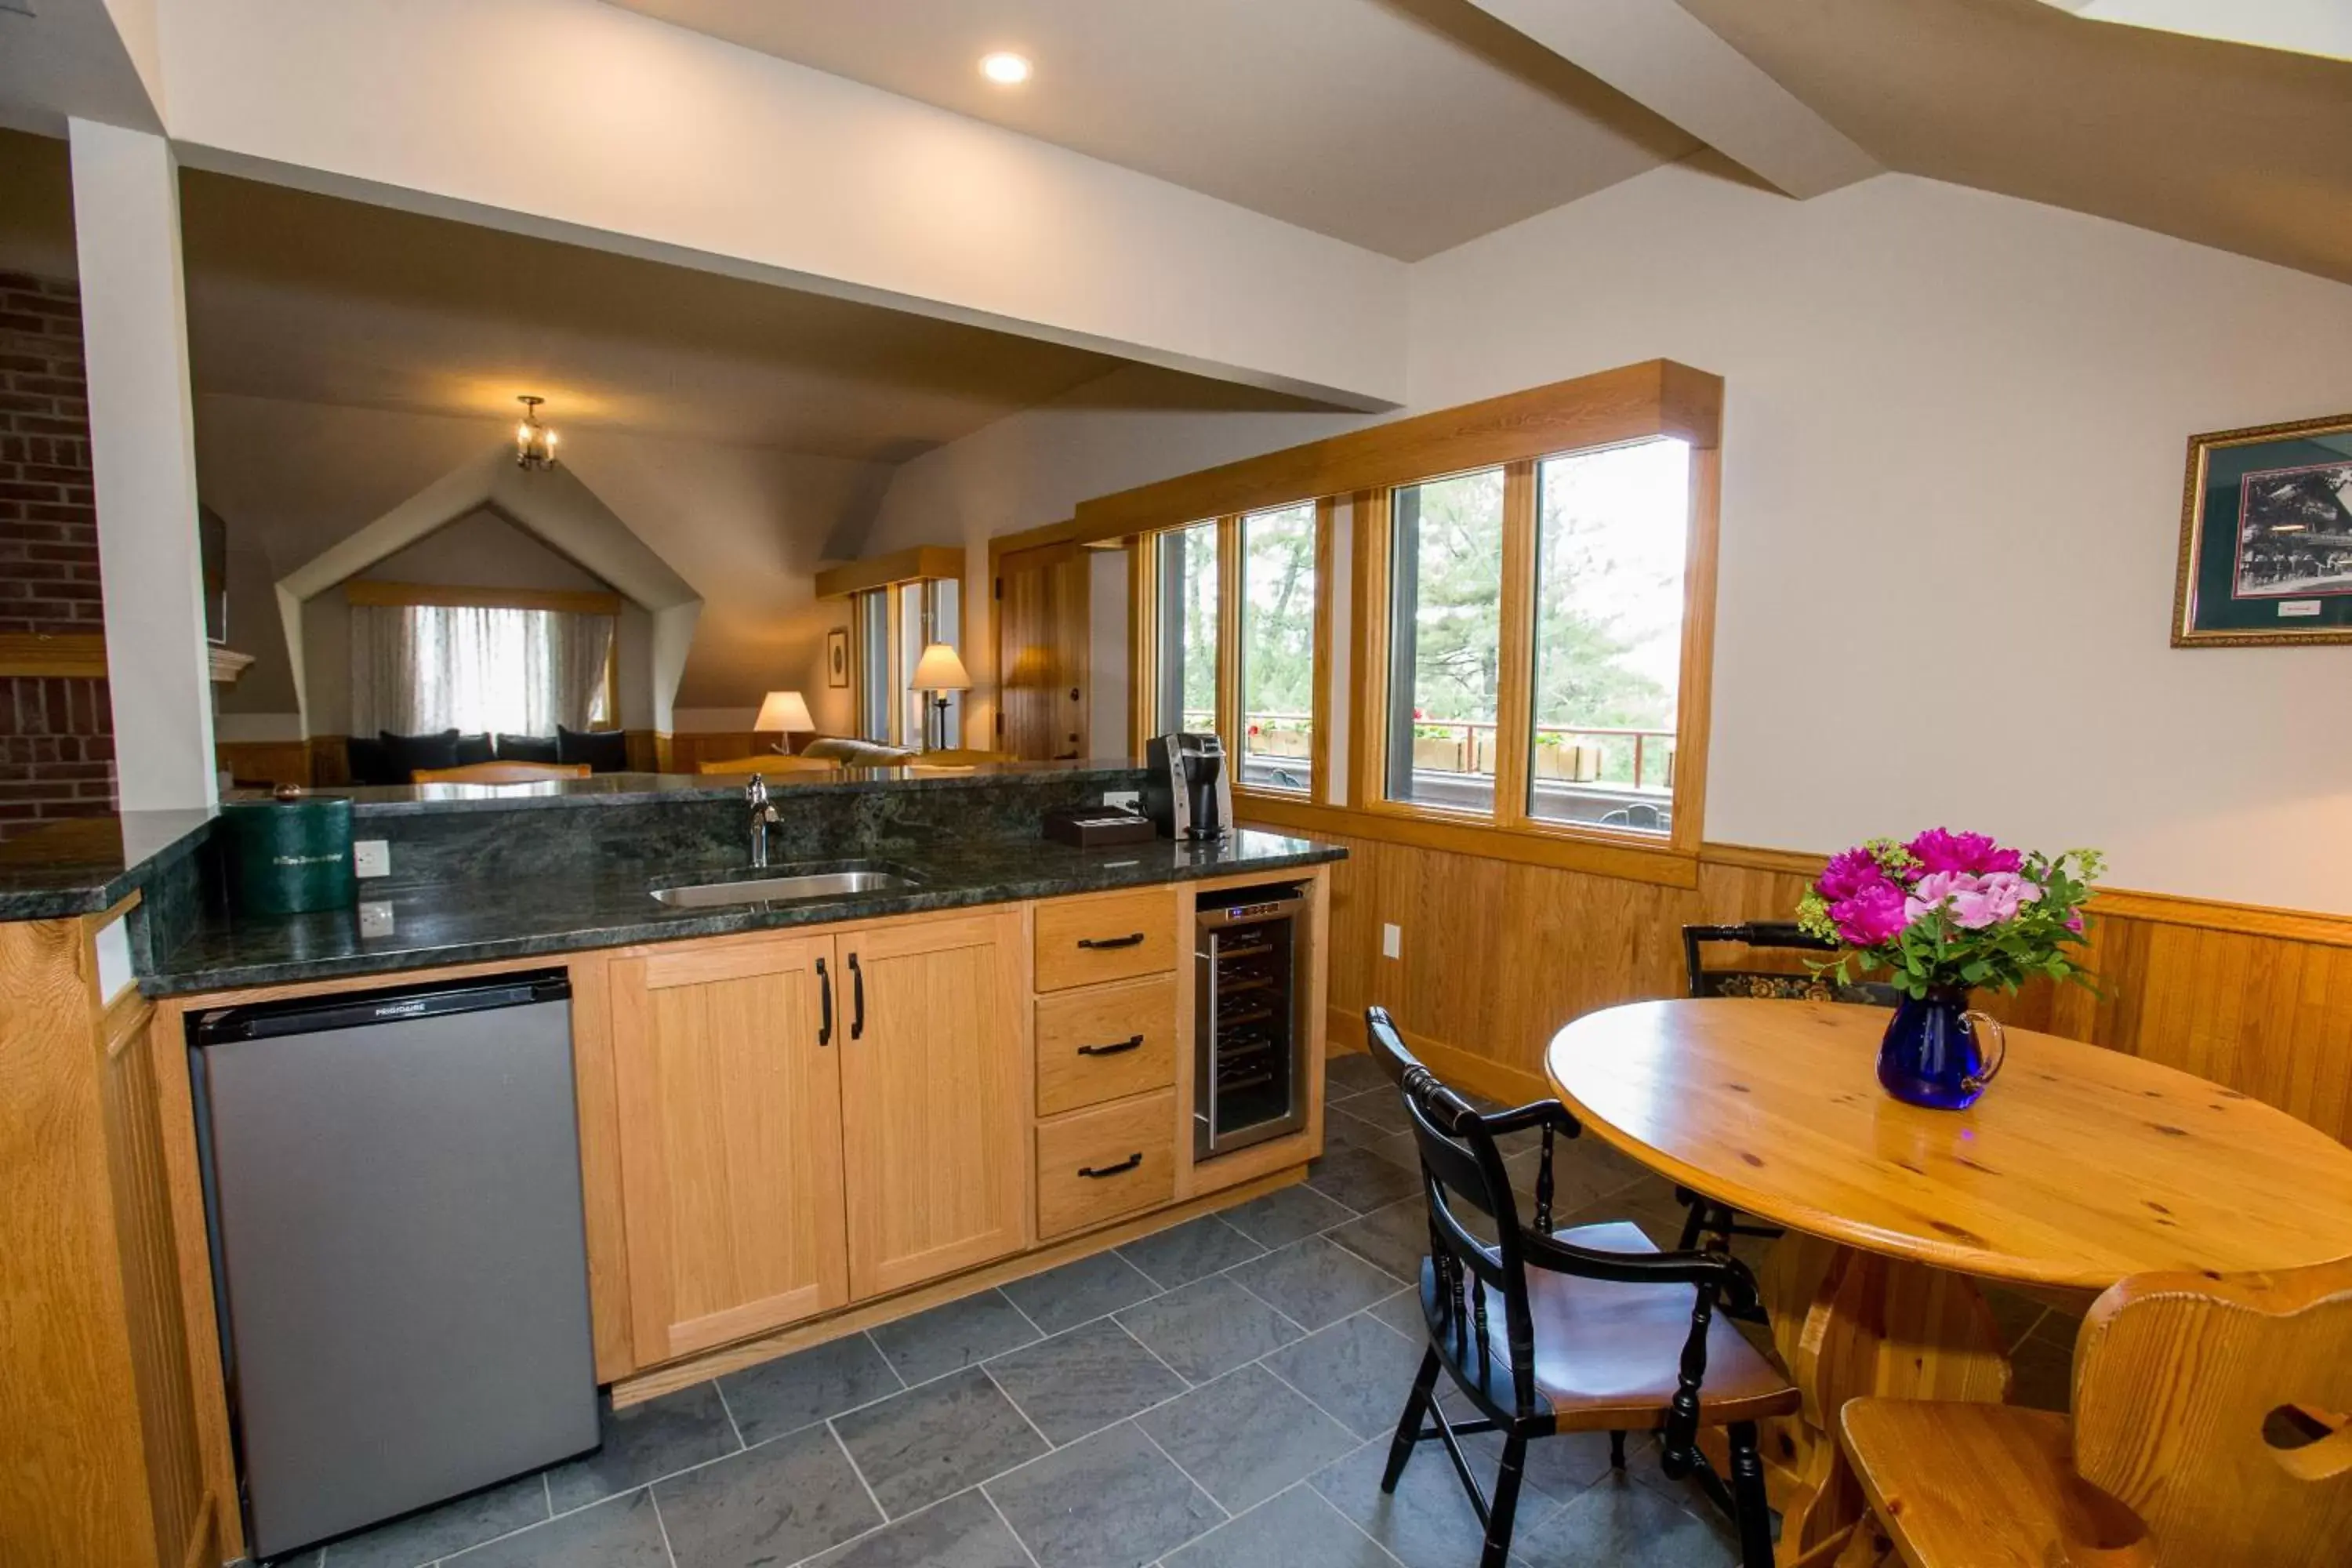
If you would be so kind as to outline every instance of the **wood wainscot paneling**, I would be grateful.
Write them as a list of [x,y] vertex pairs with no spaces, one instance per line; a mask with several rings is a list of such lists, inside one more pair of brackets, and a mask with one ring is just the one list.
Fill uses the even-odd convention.
[[[1501,1099],[1546,1096],[1541,1053],[1561,1024],[1598,1007],[1685,994],[1681,925],[1790,918],[1822,856],[1716,844],[1703,847],[1695,888],[1677,888],[1593,872],[1500,860],[1410,844],[1316,832],[1351,852],[1332,868],[1330,988],[1334,1048],[1362,1049],[1361,1010],[1371,1003],[1389,1007],[1412,1046],[1468,1087]],[[2129,1052],[2195,1073],[2277,1106],[2340,1139],[2352,1142],[2352,919],[2114,889],[2095,902],[2089,960],[2098,989],[2030,985],[2014,998],[1990,993],[1983,1005],[2002,1020]],[[1401,957],[1381,957],[1381,924],[1401,926]]]
[[313,784],[314,756],[311,742],[301,740],[277,742],[216,742],[216,763],[238,786],[293,784],[308,788]]

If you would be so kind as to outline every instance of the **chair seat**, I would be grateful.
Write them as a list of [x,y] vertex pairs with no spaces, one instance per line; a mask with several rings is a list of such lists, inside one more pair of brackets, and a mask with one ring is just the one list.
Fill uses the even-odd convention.
[[[1549,1403],[1559,1430],[1647,1429],[1662,1421],[1675,1393],[1682,1352],[1689,1334],[1696,1290],[1689,1285],[1626,1283],[1579,1278],[1529,1266],[1527,1272],[1535,1349],[1533,1377],[1538,1397]],[[1798,1410],[1800,1392],[1719,1313],[1709,1326],[1706,1368],[1701,1392],[1702,1419],[1708,1424],[1757,1420]],[[1630,1222],[1611,1222],[1555,1232],[1560,1241],[1582,1247],[1619,1253],[1654,1254],[1659,1249]],[[1492,1388],[1507,1403],[1511,1377],[1503,1296],[1486,1287]],[[1437,1328],[1443,1306],[1433,1267],[1424,1261],[1421,1284],[1424,1310],[1442,1351],[1452,1352],[1453,1333]],[[1476,1344],[1473,1330],[1465,1360],[1475,1382]]]
[[1987,1404],[1865,1399],[1850,1400],[1840,1415],[1844,1442],[1875,1513],[1909,1568],[2051,1568],[2052,1563],[2118,1568],[2151,1562],[2138,1521],[2128,1510],[2079,1479],[2073,1469],[2068,1421],[2057,1414]]

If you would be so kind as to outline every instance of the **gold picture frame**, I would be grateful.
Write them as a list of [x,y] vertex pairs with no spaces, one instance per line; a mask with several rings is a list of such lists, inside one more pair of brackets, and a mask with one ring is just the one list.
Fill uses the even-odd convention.
[[2182,647],[2352,643],[2352,413],[2342,416],[2197,435],[2189,438],[2171,644]]

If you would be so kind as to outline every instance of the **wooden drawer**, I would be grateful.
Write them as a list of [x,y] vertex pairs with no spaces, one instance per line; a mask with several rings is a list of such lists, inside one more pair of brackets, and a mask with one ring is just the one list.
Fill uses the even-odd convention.
[[1040,1123],[1037,1129],[1038,1236],[1043,1240],[1138,1210],[1171,1202],[1173,1195],[1174,1095],[1172,1089]]
[[1046,1117],[1173,1085],[1177,1057],[1174,978],[1164,975],[1053,994],[1035,1001],[1036,1115]]
[[1134,892],[1045,900],[1035,906],[1034,989],[1046,992],[1165,972],[1174,968],[1177,953],[1175,921],[1177,900],[1166,888]]

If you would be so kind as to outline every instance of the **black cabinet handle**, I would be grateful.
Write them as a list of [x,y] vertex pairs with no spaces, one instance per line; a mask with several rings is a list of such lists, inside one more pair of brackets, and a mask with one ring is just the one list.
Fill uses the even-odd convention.
[[1100,1045],[1087,1045],[1076,1047],[1076,1054],[1087,1057],[1105,1057],[1121,1054],[1137,1049],[1144,1043],[1145,1036],[1139,1033],[1124,1041]]
[[834,1021],[831,983],[828,977],[825,960],[821,957],[815,961],[814,971],[820,994],[821,1008],[821,1022],[818,1042],[821,1047],[829,1046],[833,1034]]
[[1076,944],[1079,949],[1102,951],[1129,948],[1140,945],[1146,939],[1146,933],[1139,931],[1122,937],[1105,939],[1079,939]]
[[1116,1164],[1101,1167],[1080,1167],[1076,1173],[1082,1178],[1099,1179],[1127,1173],[1139,1167],[1144,1156],[1140,1150]]
[[854,1040],[861,1038],[866,1018],[866,1009],[863,975],[857,954],[853,952],[848,955],[847,963],[853,981],[853,1018],[849,1037]]

